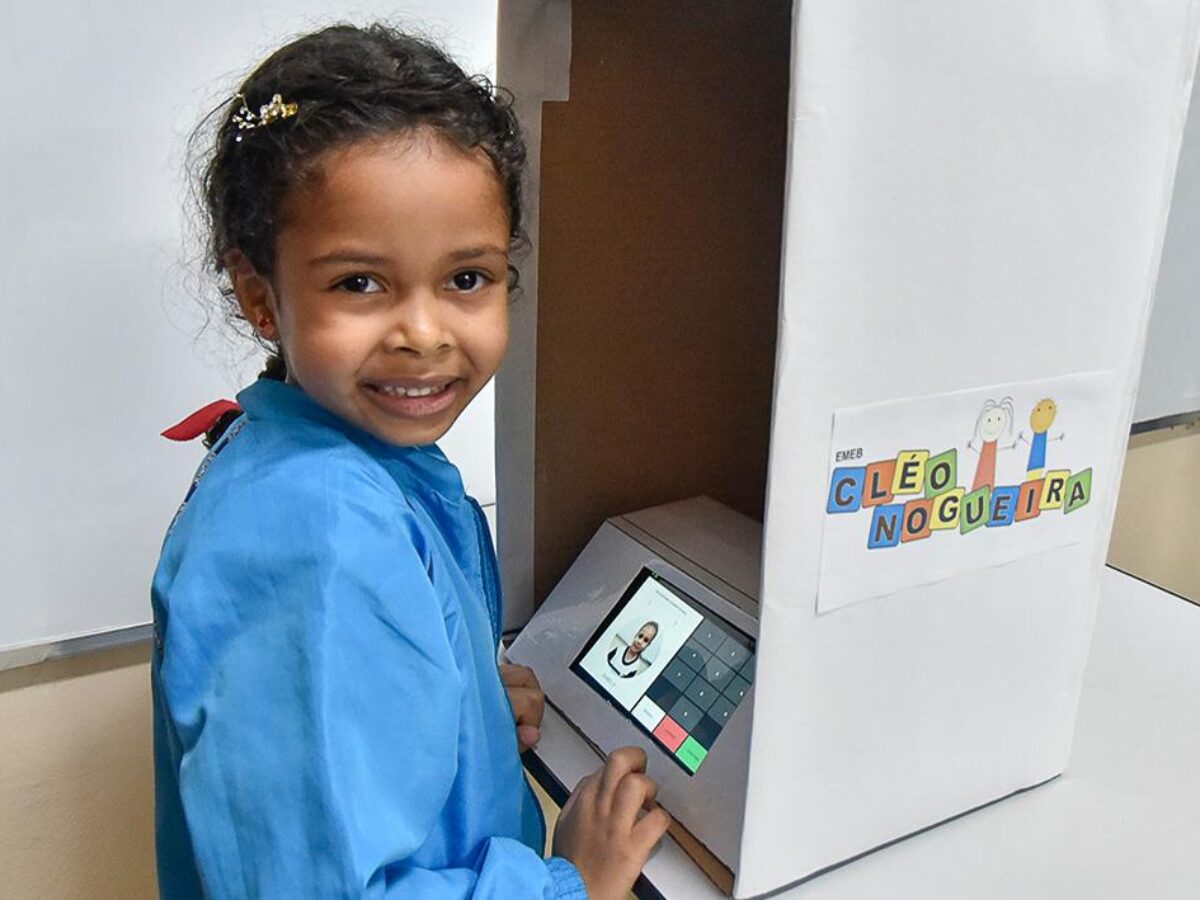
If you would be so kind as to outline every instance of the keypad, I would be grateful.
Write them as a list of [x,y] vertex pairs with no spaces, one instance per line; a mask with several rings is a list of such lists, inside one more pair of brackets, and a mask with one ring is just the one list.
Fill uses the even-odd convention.
[[646,697],[635,711],[635,716],[688,772],[695,773],[749,689],[754,675],[754,655],[746,640],[705,619],[647,690]]

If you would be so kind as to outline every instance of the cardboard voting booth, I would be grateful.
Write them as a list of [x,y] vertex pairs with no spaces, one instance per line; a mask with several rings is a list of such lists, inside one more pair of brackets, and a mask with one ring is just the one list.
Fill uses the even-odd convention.
[[[773,891],[965,812],[1043,783],[1065,770],[1196,55],[1200,8],[1194,0],[895,4],[884,0],[731,3],[533,2],[501,3],[499,80],[514,90],[531,140],[533,252],[524,269],[525,295],[514,304],[513,357],[498,382],[499,540],[511,626],[524,624],[549,699],[599,749],[640,742],[670,812],[731,871],[737,898]],[[653,679],[692,642],[712,653],[696,630],[714,624],[755,663],[749,705],[732,714],[736,734],[680,756],[637,709],[644,697],[620,680]],[[750,613],[705,573],[722,566],[632,523],[636,513],[701,495],[721,504],[715,520],[762,522],[761,553]],[[647,598],[666,604],[688,638],[643,656],[666,632]],[[576,612],[573,628],[546,627],[568,607]]]

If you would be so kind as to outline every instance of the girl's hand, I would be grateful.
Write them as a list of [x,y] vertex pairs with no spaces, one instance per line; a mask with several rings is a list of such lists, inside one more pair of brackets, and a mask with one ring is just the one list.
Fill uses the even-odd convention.
[[500,670],[502,681],[506,688],[514,712],[519,751],[523,753],[537,744],[540,739],[540,726],[544,716],[545,704],[545,696],[533,671],[527,667],[513,664],[501,663]]
[[670,816],[653,802],[658,788],[645,774],[646,756],[643,750],[632,746],[615,750],[602,769],[582,779],[564,806],[555,830],[552,853],[569,859],[578,868],[587,888],[589,900],[622,900],[627,896],[653,849],[670,825]]

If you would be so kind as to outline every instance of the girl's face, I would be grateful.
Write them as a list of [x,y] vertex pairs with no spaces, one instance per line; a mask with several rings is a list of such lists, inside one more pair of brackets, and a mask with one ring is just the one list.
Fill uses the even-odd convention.
[[280,341],[291,379],[327,410],[393,445],[422,445],[438,440],[497,370],[507,346],[507,271],[509,231],[505,196],[485,153],[462,151],[429,134],[418,133],[399,140],[361,142],[331,153],[317,176],[285,198],[277,246],[276,275],[272,282],[234,269],[234,283],[248,319],[268,339]]
[[631,651],[636,655],[640,655],[649,645],[653,640],[656,635],[656,628],[651,625],[644,625],[636,634],[630,645]]

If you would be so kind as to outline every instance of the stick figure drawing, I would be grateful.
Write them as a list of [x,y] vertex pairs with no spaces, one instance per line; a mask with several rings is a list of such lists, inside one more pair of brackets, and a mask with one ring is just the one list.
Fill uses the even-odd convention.
[[998,401],[987,398],[978,416],[973,437],[969,440],[967,446],[980,455],[971,490],[975,491],[984,486],[995,488],[996,472],[996,461],[998,449],[1011,449],[1015,443],[999,447],[999,439],[1006,435],[1011,436],[1014,417],[1012,398],[1007,396]]
[[1017,439],[1030,445],[1030,449],[1025,480],[1032,481],[1042,477],[1046,466],[1047,445],[1049,441],[1062,440],[1065,436],[1065,431],[1054,437],[1048,437],[1048,433],[1057,415],[1058,409],[1055,399],[1047,397],[1039,400],[1030,413],[1029,420],[1033,438],[1027,438],[1022,430]]

